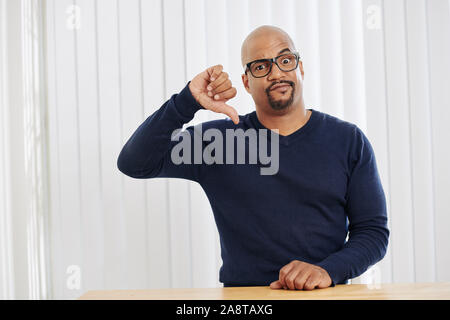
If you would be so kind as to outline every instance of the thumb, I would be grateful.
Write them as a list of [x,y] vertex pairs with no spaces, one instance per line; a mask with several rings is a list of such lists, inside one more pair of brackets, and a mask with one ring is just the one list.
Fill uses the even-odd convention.
[[283,288],[279,280],[277,280],[275,281],[270,284],[270,288],[273,289],[281,289]]
[[239,116],[236,110],[232,107],[226,104],[225,103],[226,112],[223,112],[230,117],[233,122],[237,125],[239,122]]
[[239,117],[237,111],[232,107],[228,105],[223,101],[212,101],[210,97],[209,97],[205,94],[201,94],[198,101],[200,105],[202,105],[205,109],[210,110],[217,113],[221,113],[226,115],[231,118],[231,120],[236,124],[240,123],[239,122]]
[[238,113],[235,108],[232,107],[225,103],[222,103],[216,111],[226,115],[236,124],[240,123],[239,122],[239,117]]

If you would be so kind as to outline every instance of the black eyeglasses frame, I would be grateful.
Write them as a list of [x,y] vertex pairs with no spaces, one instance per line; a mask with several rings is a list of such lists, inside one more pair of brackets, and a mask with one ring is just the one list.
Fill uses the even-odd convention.
[[[284,72],[289,72],[295,70],[298,66],[300,60],[300,56],[298,52],[285,52],[278,56],[270,59],[260,59],[252,61],[246,64],[245,75],[249,70],[250,72],[254,78],[263,78],[267,76],[272,70],[273,64],[276,64],[279,69]],[[294,54],[296,57],[296,66],[293,68],[289,70],[284,70],[278,65],[277,60],[277,59],[281,57],[290,54]],[[270,62],[270,66],[267,73],[263,76],[258,76],[258,77],[253,74],[250,68],[251,64],[252,64],[258,62]]]

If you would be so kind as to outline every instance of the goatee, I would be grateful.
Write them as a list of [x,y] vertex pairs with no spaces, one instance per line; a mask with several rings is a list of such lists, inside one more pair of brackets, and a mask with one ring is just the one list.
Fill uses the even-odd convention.
[[[291,81],[284,80],[277,83],[272,84],[270,87],[266,89],[266,93],[268,98],[269,103],[272,109],[278,111],[283,110],[287,108],[292,105],[294,98],[295,88],[295,84]],[[273,99],[273,98],[270,91],[273,86],[282,83],[286,83],[290,85],[292,89],[290,94],[289,99],[285,100],[283,99],[277,100]]]

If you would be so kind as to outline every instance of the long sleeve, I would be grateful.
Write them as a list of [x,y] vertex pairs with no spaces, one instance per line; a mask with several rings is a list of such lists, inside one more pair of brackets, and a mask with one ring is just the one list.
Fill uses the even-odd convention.
[[[171,159],[171,150],[179,141],[172,141],[172,135],[175,130],[182,128],[184,124],[190,122],[194,117],[195,113],[203,107],[197,103],[189,88],[189,82],[179,94],[175,94],[141,124],[125,144],[120,153],[117,162],[118,169],[123,173],[128,176],[139,179],[161,177],[169,177],[189,179],[198,182],[200,173],[200,165],[190,164],[175,164]],[[194,131],[192,125],[184,130],[190,133],[188,137],[193,137]]]
[[332,254],[318,264],[328,272],[334,284],[343,283],[347,280],[358,276],[365,272],[369,267],[382,259],[386,252],[388,243],[389,233],[387,226],[387,213],[385,196],[378,172],[374,152],[370,143],[362,131],[355,125],[355,142],[351,155],[352,171],[348,182],[346,211],[348,216],[349,226],[349,235],[348,240],[342,249]]

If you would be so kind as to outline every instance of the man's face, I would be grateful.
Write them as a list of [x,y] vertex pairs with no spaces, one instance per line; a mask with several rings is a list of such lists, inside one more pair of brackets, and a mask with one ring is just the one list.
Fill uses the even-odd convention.
[[[255,78],[249,71],[241,76],[246,89],[252,96],[257,106],[266,109],[266,111],[281,111],[286,110],[293,105],[297,105],[298,101],[302,98],[302,80],[304,75],[302,63],[299,60],[299,66],[294,70],[289,72],[281,71],[275,63],[272,66],[271,72],[266,76],[262,78]],[[289,40],[278,34],[268,36],[253,38],[247,45],[244,55],[244,63],[248,63],[252,61],[260,59],[273,58],[285,53],[294,52],[295,50]],[[274,86],[281,83],[290,85],[284,88],[274,89]]]

